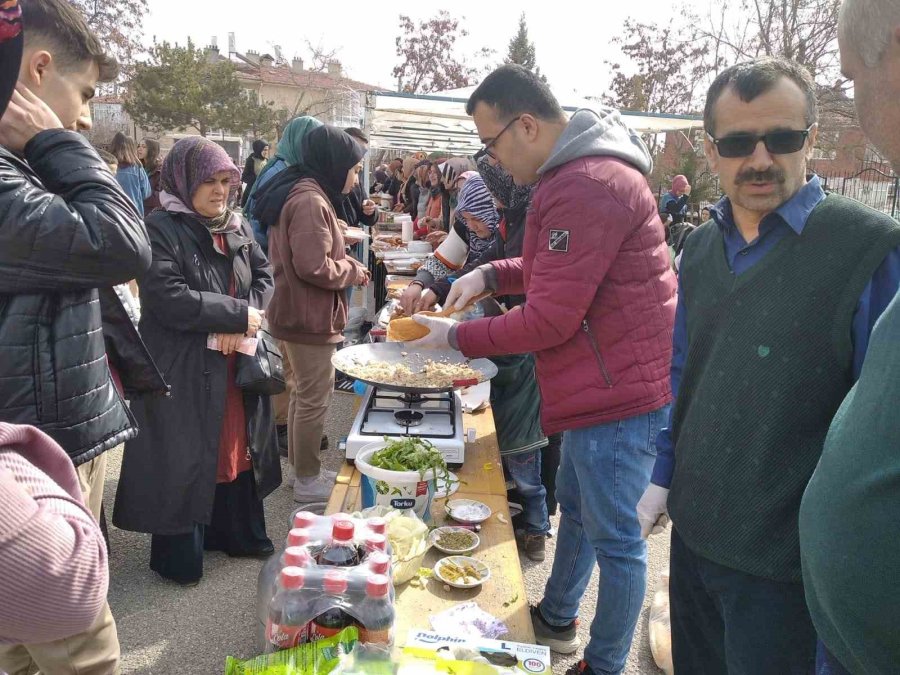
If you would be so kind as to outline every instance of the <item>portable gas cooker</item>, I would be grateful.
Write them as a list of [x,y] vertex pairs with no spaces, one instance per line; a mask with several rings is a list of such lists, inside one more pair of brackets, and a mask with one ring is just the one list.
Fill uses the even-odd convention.
[[425,392],[405,392],[383,389],[369,385],[364,393],[362,403],[347,438],[343,443],[347,460],[352,462],[363,447],[386,437],[392,439],[421,438],[430,442],[442,453],[448,465],[459,468],[464,462],[466,440],[475,441],[475,429],[464,430],[461,398],[457,391]]

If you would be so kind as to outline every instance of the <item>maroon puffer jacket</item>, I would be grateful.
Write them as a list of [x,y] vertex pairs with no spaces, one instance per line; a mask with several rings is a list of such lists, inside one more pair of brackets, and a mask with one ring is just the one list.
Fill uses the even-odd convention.
[[654,197],[641,173],[625,161],[608,157],[591,156],[576,159],[544,174],[536,190],[528,216],[522,258],[494,262],[499,286],[497,295],[526,293],[526,303],[503,316],[460,324],[455,335],[461,351],[468,357],[535,352],[543,405],[541,419],[545,433],[592,426],[649,412],[672,401],[669,376],[676,298],[676,283]]

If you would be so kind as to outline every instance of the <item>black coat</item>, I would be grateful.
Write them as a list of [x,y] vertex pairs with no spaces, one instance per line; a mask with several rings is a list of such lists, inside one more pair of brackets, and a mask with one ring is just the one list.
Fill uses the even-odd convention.
[[[265,309],[274,291],[272,269],[246,223],[240,232],[227,235],[228,257],[217,251],[209,231],[190,216],[157,210],[147,221],[154,256],[149,272],[140,281],[142,309],[140,332],[171,388],[170,398],[142,398],[131,406],[142,432],[139,437],[127,443],[116,498],[113,523],[122,529],[159,534],[188,533],[194,525],[210,523],[215,493],[219,440],[225,406],[227,366],[224,354],[206,348],[209,333],[243,334],[247,328],[248,306]],[[252,458],[258,498],[263,499],[281,483],[281,470],[270,397],[244,395],[248,427],[248,445]],[[236,297],[228,295],[231,276],[235,277]]]
[[[71,131],[53,130],[40,133],[26,145],[24,159],[0,148],[0,367],[0,421],[37,426],[62,446],[76,466],[86,462],[137,434],[133,418],[113,385],[106,359],[99,290],[137,278],[150,265],[150,245],[142,219],[100,157],[83,137]],[[155,377],[141,378],[150,389],[164,386]]]

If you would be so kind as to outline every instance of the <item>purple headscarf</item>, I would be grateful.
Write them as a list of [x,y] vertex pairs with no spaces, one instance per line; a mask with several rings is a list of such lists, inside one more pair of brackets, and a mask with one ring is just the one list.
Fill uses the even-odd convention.
[[232,189],[236,189],[240,180],[240,173],[229,156],[221,146],[203,137],[196,136],[182,139],[176,142],[163,163],[161,171],[161,203],[165,210],[190,214],[209,229],[213,234],[233,232],[240,228],[240,217],[229,208],[217,218],[208,218],[193,210],[193,198],[202,183],[217,173],[225,171],[231,174]]

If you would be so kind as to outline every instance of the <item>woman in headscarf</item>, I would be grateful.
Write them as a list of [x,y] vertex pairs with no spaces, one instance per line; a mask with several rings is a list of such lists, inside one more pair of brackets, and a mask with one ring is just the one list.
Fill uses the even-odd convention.
[[287,125],[277,146],[275,156],[268,161],[252,186],[248,191],[248,197],[244,211],[245,215],[249,218],[254,235],[262,248],[268,255],[268,228],[270,224],[263,224],[252,214],[256,204],[256,195],[262,187],[289,166],[298,166],[303,162],[302,145],[303,138],[309,131],[323,124],[313,117],[303,116],[293,119]]
[[326,414],[333,390],[335,373],[330,359],[343,339],[342,333],[348,318],[347,288],[368,283],[369,273],[365,266],[347,255],[340,214],[348,195],[356,184],[365,150],[349,135],[334,126],[321,126],[307,133],[303,141],[303,164],[286,169],[259,191],[254,215],[262,222],[270,224],[270,255],[274,269],[275,296],[269,309],[269,325],[272,334],[283,342],[296,382],[288,414],[288,452],[295,474],[294,499],[300,503],[323,502],[330,496],[336,474],[322,469],[321,438]]
[[500,217],[491,195],[481,177],[476,172],[473,177],[469,178],[461,190],[455,223],[448,236],[425,262],[421,269],[417,272],[416,278],[405,290],[401,298],[401,304],[407,314],[411,315],[419,306],[422,292],[432,286],[436,281],[456,273],[468,263],[477,260],[490,245],[499,224]]
[[241,180],[246,186],[241,204],[242,207],[245,207],[253,186],[258,177],[262,172],[268,160],[270,146],[268,142],[258,139],[252,143],[252,154],[247,158]]
[[159,198],[161,175],[160,145],[158,141],[153,139],[145,138],[138,145],[138,156],[148,177],[151,190],[150,196],[144,200],[144,210],[145,214],[149,214],[160,205]]
[[152,533],[150,567],[160,575],[183,585],[196,585],[203,573],[203,550],[220,550],[233,557],[267,557],[275,550],[266,532],[262,500],[282,482],[270,398],[243,392],[236,384],[238,352],[253,349],[246,339],[256,336],[273,289],[272,269],[244,220],[227,206],[230,193],[237,188],[240,175],[222,147],[202,137],[179,139],[162,164],[160,207],[146,221],[153,251],[153,263],[141,282],[141,334],[171,386],[171,397],[136,400],[131,407],[142,432],[126,445],[112,522],[122,529]]
[[[561,436],[545,438],[539,423],[540,395],[534,371],[534,360],[531,354],[495,357],[491,359],[498,367],[498,375],[492,379],[491,398],[499,444],[506,474],[509,478],[510,502],[522,504],[523,514],[515,519],[517,542],[532,560],[544,560],[546,533],[549,529],[549,514],[556,511],[555,478],[559,463]],[[470,178],[461,192],[458,210],[464,214],[472,207],[469,201],[470,192],[481,182],[491,194],[502,212],[497,234],[482,251],[455,274],[459,277],[480,266],[496,260],[521,256],[524,237],[526,214],[531,198],[533,186],[517,186],[508,173],[485,157],[478,162],[480,178]],[[414,281],[404,294],[417,299],[413,311],[421,311],[446,300],[451,284],[446,276],[434,280],[423,292]],[[509,296],[498,299],[510,310],[524,302],[524,296]]]
[[399,207],[394,210],[410,215],[414,221],[418,218],[418,213],[419,187],[416,180],[415,171],[418,161],[412,156],[404,159],[402,170],[404,182],[400,193],[400,197],[402,208]]

